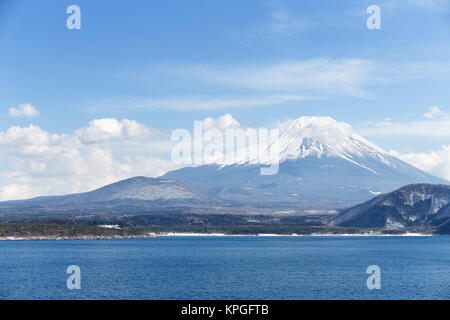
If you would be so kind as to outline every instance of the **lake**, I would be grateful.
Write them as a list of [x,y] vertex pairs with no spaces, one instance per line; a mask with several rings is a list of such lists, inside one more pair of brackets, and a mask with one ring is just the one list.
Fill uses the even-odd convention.
[[[165,237],[146,239],[82,240],[48,241],[0,241],[0,299],[450,299],[450,237],[441,236],[430,237],[238,237]],[[68,290],[66,269],[70,265],[79,266],[81,273],[81,290]],[[370,265],[380,266],[381,289],[369,290],[366,284],[369,275],[365,272]]]

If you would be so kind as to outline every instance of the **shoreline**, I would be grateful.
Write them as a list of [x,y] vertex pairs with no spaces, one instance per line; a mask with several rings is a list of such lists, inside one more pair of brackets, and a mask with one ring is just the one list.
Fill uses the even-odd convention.
[[382,237],[391,237],[395,236],[399,237],[404,236],[424,237],[431,236],[439,236],[439,234],[423,233],[415,233],[393,234],[369,233],[357,233],[353,234],[345,233],[340,234],[324,233],[302,234],[232,234],[210,233],[164,233],[162,234],[157,234],[157,237],[353,237],[371,237],[375,236]]
[[309,234],[235,234],[213,233],[183,233],[169,232],[167,233],[153,233],[129,236],[88,236],[66,237],[42,236],[30,236],[26,237],[16,236],[4,236],[0,237],[0,241],[47,241],[54,240],[52,241],[75,240],[103,240],[126,239],[148,239],[159,238],[182,237],[262,237],[420,237],[443,236],[439,234],[423,233],[384,234],[378,233],[360,233],[350,234],[346,233],[340,234],[321,233]]

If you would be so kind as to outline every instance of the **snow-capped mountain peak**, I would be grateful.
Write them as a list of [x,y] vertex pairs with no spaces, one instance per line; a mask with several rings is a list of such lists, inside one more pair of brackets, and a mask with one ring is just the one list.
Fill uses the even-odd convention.
[[266,164],[280,163],[286,160],[303,159],[301,158],[314,157],[320,158],[327,157],[339,157],[368,170],[375,174],[377,172],[368,166],[365,160],[376,160],[390,166],[395,166],[390,155],[383,150],[355,133],[350,125],[346,123],[337,121],[329,117],[318,117],[304,116],[296,119],[287,121],[278,125],[279,133],[279,140],[271,140],[271,137],[264,136],[258,137],[258,143],[255,145],[249,145],[244,148],[226,156],[220,159],[217,163],[223,166],[235,164]]

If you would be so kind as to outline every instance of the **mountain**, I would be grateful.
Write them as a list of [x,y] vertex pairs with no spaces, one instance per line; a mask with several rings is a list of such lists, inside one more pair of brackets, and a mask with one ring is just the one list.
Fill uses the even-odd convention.
[[91,205],[110,204],[130,205],[134,206],[140,203],[149,203],[156,202],[160,204],[165,204],[170,203],[175,204],[188,203],[192,204],[199,203],[216,203],[217,200],[203,192],[196,189],[181,182],[167,179],[158,179],[143,177],[136,177],[117,182],[89,192],[60,196],[42,197],[26,200],[0,202],[0,211],[2,208],[33,207],[42,208],[51,207],[55,209],[61,208],[80,207],[88,207]]
[[450,214],[450,185],[413,184],[401,188],[393,192],[378,196],[367,202],[348,209],[339,214],[339,216],[330,223],[334,225],[352,227],[381,228],[389,230],[398,230],[418,226],[435,226],[439,228],[449,228]]
[[[319,213],[335,214],[337,209],[345,209],[369,199],[376,195],[389,192],[409,183],[423,183],[446,184],[447,182],[430,175],[394,157],[355,133],[350,126],[327,117],[302,117],[281,125],[278,154],[259,158],[259,150],[264,147],[264,137],[258,140],[257,144],[246,147],[233,154],[217,159],[215,163],[197,167],[189,167],[170,172],[159,178],[136,177],[121,181],[90,192],[60,196],[42,197],[28,200],[0,202],[0,217],[15,214],[58,216],[62,213],[73,215],[106,214],[118,214],[123,215],[162,212],[241,214],[265,215]],[[260,169],[275,163],[279,157],[279,171],[273,175],[261,175]]]
[[90,192],[64,196],[52,201],[57,204],[92,203],[106,202],[116,200],[129,200],[152,201],[184,201],[205,202],[214,200],[210,196],[196,189],[181,182],[167,179],[157,179],[145,177],[136,177],[117,182]]
[[[404,185],[414,183],[447,183],[447,181],[437,178],[398,159],[355,133],[348,124],[339,122],[329,117],[302,117],[280,125],[279,145],[278,152],[274,155],[265,152],[262,157],[260,151],[268,142],[261,137],[256,145],[249,146],[230,155],[217,159],[214,163],[197,167],[184,168],[165,174],[162,178],[182,181],[223,200],[260,206],[277,206],[281,204],[296,206],[321,208],[330,207],[346,207],[369,199],[375,195],[392,191]],[[277,162],[279,160],[279,172],[274,175],[260,175],[260,169]]]

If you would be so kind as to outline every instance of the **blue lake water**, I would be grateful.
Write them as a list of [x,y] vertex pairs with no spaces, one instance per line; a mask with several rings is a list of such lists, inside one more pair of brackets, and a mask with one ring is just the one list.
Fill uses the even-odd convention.
[[[168,237],[148,239],[49,241],[0,241],[0,299],[450,299],[450,237],[436,237]],[[369,275],[365,272],[369,265],[378,265],[381,270],[381,290],[369,290],[365,284]],[[78,265],[81,270],[81,290],[68,290],[66,268],[70,265]]]

